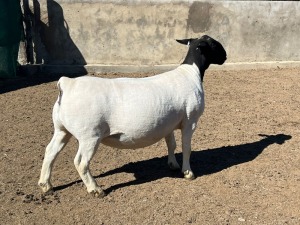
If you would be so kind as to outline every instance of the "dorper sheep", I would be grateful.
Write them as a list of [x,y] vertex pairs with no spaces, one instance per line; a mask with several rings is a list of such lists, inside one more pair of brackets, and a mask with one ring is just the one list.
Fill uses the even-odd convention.
[[98,186],[89,169],[90,162],[100,143],[113,147],[127,149],[141,148],[155,143],[164,138],[168,149],[168,164],[171,169],[180,169],[174,153],[176,146],[174,135],[174,129],[180,129],[182,134],[182,152],[183,156],[182,171],[186,179],[193,179],[194,175],[190,167],[191,139],[199,118],[204,110],[204,92],[202,84],[205,71],[211,64],[223,64],[226,59],[226,52],[221,44],[209,36],[205,35],[200,38],[192,39],[177,40],[178,42],[190,46],[183,63],[174,70],[154,76],[145,78],[122,78],[112,79],[98,78],[86,76],[73,79],[65,77],[60,78],[58,82],[59,95],[53,109],[54,135],[45,152],[40,178],[38,183],[44,192],[52,191],[52,186],[50,181],[52,166],[57,155],[64,147],[73,135],[78,141],[79,148],[74,160],[75,166],[88,191],[96,196],[104,196],[104,191]]

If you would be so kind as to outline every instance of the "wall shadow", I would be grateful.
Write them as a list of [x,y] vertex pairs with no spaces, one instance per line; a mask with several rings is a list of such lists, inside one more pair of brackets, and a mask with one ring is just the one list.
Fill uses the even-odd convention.
[[64,15],[62,7],[54,0],[46,0],[47,5],[42,7],[41,8],[40,4],[38,0],[33,0],[34,11],[33,19],[34,17],[34,31],[33,40],[35,44],[33,49],[36,55],[36,64],[41,64],[39,63],[54,65],[86,65],[86,62],[82,54],[73,41],[70,35],[69,28],[67,21],[64,19]]
[[[232,146],[225,146],[218,148],[192,152],[191,159],[191,166],[196,177],[216,173],[233,166],[254,160],[258,156],[262,153],[264,149],[273,144],[277,144],[282,145],[286,141],[292,138],[292,136],[284,134],[270,135],[265,135],[259,134],[263,139],[254,142]],[[118,168],[117,168],[94,177],[99,178],[119,173],[133,173],[136,179],[135,180],[115,185],[105,190],[107,194],[121,188],[128,186],[141,184],[157,180],[166,177],[178,178],[182,176],[181,172],[169,170],[167,166],[167,156],[156,158],[130,163]],[[82,181],[78,180],[68,184],[59,186],[54,188],[55,191],[64,189]],[[179,163],[182,163],[182,154],[177,152],[176,157]]]
[[27,61],[28,65],[19,66],[17,73],[20,77],[16,79],[4,80],[0,80],[0,94],[6,92],[57,80],[63,75],[74,77],[85,75],[88,73],[84,66],[86,62],[82,54],[73,41],[70,35],[68,23],[64,18],[63,8],[55,1],[53,0],[42,1],[47,4],[41,6],[39,0],[33,0],[33,9],[29,5],[29,0],[23,0],[24,28],[26,35],[25,41]]
[[[24,77],[18,77],[14,79],[8,79],[0,80],[0,94],[1,94],[29,87],[39,85],[45,83],[56,81],[64,74],[60,73],[48,73],[46,74],[42,73],[38,73],[38,74],[26,76]],[[69,77],[76,77],[84,75],[84,74],[79,73],[73,73],[75,74],[70,74],[66,75]]]

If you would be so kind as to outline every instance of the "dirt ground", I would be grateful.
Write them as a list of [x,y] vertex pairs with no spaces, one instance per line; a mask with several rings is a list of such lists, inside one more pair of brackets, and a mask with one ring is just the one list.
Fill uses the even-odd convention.
[[[43,196],[37,184],[45,149],[53,133],[51,114],[52,107],[57,97],[56,80],[52,77],[25,78],[7,83],[0,88],[0,211],[0,224],[103,224],[107,225],[128,224],[207,224],[211,225],[224,224],[296,224],[300,223],[300,69],[278,69],[269,70],[217,71],[207,71],[204,83],[206,98],[206,108],[193,137],[192,146],[191,166],[197,178],[192,181],[183,179],[181,173],[168,170],[166,144],[162,141],[145,149],[125,150],[115,149],[101,145],[92,161],[91,170],[97,181],[107,193],[106,197],[98,199],[88,194],[73,164],[77,148],[77,142],[73,138],[55,162],[52,180],[55,190],[53,195]],[[180,133],[176,132],[178,146],[176,150],[178,161],[182,161],[181,154]],[[108,77],[125,76],[116,73]],[[131,74],[126,76],[144,76]]]

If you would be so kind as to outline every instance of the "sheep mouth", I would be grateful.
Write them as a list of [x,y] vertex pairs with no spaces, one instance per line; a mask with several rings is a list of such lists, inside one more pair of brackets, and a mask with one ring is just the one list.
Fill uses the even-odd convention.
[[225,58],[217,60],[216,62],[215,60],[215,64],[221,65],[224,64],[227,59],[226,55]]

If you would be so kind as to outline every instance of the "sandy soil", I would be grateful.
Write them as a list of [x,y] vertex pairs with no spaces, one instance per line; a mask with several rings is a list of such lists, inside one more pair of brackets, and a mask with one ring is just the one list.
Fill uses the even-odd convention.
[[[90,168],[98,183],[102,185],[108,195],[101,199],[95,198],[87,193],[73,164],[77,146],[76,140],[72,139],[55,163],[52,180],[56,190],[53,195],[44,196],[37,185],[45,148],[51,138],[53,131],[51,117],[52,106],[57,97],[55,77],[40,78],[26,78],[7,83],[0,88],[0,216],[0,224],[114,224],[259,224],[300,224],[300,88],[300,69],[279,69],[273,70],[223,71],[207,71],[204,84],[206,93],[206,108],[193,137],[191,166],[197,178],[192,181],[184,180],[179,172],[173,172],[168,169],[166,144],[162,141],[148,148],[133,150],[119,150],[101,145],[93,160]],[[177,158],[181,161],[181,145],[178,141]],[[180,140],[180,133],[176,132],[176,138]],[[109,77],[123,76],[117,73]],[[140,76],[132,74],[131,77]]]

